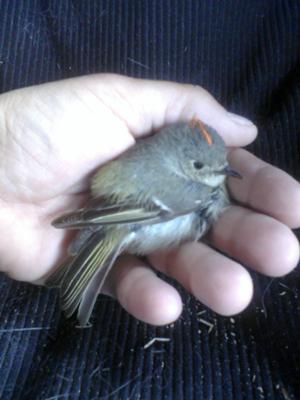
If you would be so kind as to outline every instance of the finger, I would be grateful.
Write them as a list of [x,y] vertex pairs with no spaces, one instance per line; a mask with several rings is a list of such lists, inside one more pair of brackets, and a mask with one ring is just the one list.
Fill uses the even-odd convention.
[[[98,74],[69,79],[16,90],[0,95],[0,122],[3,126],[3,138],[13,137],[15,143],[21,143],[25,152],[30,152],[34,142],[39,157],[29,157],[30,165],[26,169],[41,171],[34,180],[39,184],[46,181],[48,187],[57,187],[56,194],[67,184],[70,187],[77,184],[99,165],[117,156],[135,143],[135,139],[172,122],[187,121],[196,116],[215,128],[224,139],[228,146],[245,146],[255,139],[257,132],[256,128],[249,120],[227,112],[207,91],[198,86],[162,81],[136,79],[114,74]],[[64,179],[56,181],[62,170]]]
[[180,121],[187,121],[194,117],[198,117],[206,123],[214,127],[224,139],[227,145],[232,146],[243,146],[248,144],[254,140],[257,134],[257,130],[254,124],[245,118],[228,112],[204,89],[195,85],[174,83],[176,82],[145,80],[130,78],[118,75],[109,74],[105,75],[96,75],[93,90],[97,92],[98,96],[103,96],[103,92],[107,93],[109,88],[112,97],[106,96],[105,101],[111,103],[111,108],[115,110],[115,114],[121,116],[122,120],[126,122],[129,129],[136,137],[149,133],[154,129],[158,129],[164,125]]
[[286,274],[292,270],[297,264],[299,260],[299,244],[297,238],[287,226],[268,216],[256,213],[241,207],[233,206],[225,211],[214,226],[211,232],[210,237],[212,244],[222,251],[228,254],[243,263],[264,274],[272,276],[281,276]]
[[171,276],[177,280],[189,291],[203,303],[218,313],[224,315],[233,315],[243,310],[248,304],[252,297],[253,290],[252,281],[249,274],[242,266],[217,252],[203,243],[190,242],[182,245],[178,248],[167,252],[160,252],[155,254],[150,257],[151,262],[155,267]]
[[177,291],[171,286],[157,277],[154,271],[147,266],[143,261],[132,256],[122,256],[116,263],[106,285],[105,293],[109,294],[118,299],[122,307],[135,317],[140,320],[153,325],[164,325],[175,321],[181,313],[182,309],[182,304],[181,299]]
[[236,170],[243,175],[243,180],[229,179],[229,185],[230,191],[234,198],[252,208],[258,210],[271,216],[286,224],[292,228],[300,227],[300,184],[293,178],[283,171],[264,162],[245,150],[241,149],[237,149],[230,152],[229,157],[229,162],[232,168]]

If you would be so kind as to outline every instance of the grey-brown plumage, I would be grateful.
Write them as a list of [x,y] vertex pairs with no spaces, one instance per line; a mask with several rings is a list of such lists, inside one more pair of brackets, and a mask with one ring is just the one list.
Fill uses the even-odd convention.
[[101,167],[94,176],[91,183],[92,200],[85,208],[65,214],[52,222],[56,228],[81,229],[70,246],[68,258],[61,268],[46,281],[49,286],[60,286],[61,306],[70,317],[78,308],[78,318],[81,325],[85,325],[88,321],[94,304],[109,271],[118,256],[124,252],[140,255],[146,255],[156,250],[178,245],[182,241],[199,240],[228,203],[225,181],[226,175],[240,176],[230,169],[227,162],[225,144],[216,131],[195,119],[190,123],[178,123],[164,128],[154,135],[140,140],[130,149],[118,158]]

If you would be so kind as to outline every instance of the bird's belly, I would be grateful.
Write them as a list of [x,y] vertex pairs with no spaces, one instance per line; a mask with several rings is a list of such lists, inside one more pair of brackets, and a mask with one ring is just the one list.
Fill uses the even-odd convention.
[[185,240],[194,240],[196,237],[196,221],[200,218],[194,213],[183,215],[168,221],[151,225],[146,225],[141,227],[133,234],[131,244],[129,245],[128,252],[141,255],[149,254],[156,250],[174,246]]

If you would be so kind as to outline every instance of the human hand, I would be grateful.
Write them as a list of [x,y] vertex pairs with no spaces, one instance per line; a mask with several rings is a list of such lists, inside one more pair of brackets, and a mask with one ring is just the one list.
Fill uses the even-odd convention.
[[[147,81],[106,74],[98,74],[17,90],[0,96],[0,231],[0,245],[1,269],[15,279],[34,282],[43,280],[65,257],[67,247],[73,233],[52,228],[51,222],[57,215],[82,205],[87,200],[89,176],[98,166],[115,157],[133,144],[136,139],[166,124],[197,117],[216,129],[229,147],[241,147],[253,141],[256,135],[256,127],[248,121],[228,113],[203,88],[168,82]],[[283,171],[269,165],[242,149],[233,149],[229,156],[231,166],[242,174],[245,179],[229,181],[229,187],[233,197],[243,205],[230,207],[217,221],[208,238],[211,245],[239,261],[235,262],[203,243],[184,243],[177,249],[154,254],[148,259],[157,269],[176,279],[199,299],[220,314],[228,315],[237,313],[246,307],[252,296],[252,282],[249,274],[239,262],[269,276],[281,276],[292,270],[299,260],[299,244],[291,229],[300,226],[300,185]],[[173,287],[158,278],[153,270],[142,261],[132,256],[125,256],[120,258],[113,269],[105,286],[105,292],[117,298],[125,309],[139,319],[157,325],[169,323],[179,316],[182,306],[179,295]]]

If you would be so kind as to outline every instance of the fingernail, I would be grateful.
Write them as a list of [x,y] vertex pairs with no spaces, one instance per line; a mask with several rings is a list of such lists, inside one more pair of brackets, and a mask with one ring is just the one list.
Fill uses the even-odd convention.
[[251,127],[249,126],[254,126],[254,125],[251,121],[246,118],[236,114],[229,112],[227,112],[228,117],[235,123],[236,123],[242,126],[246,126]]

